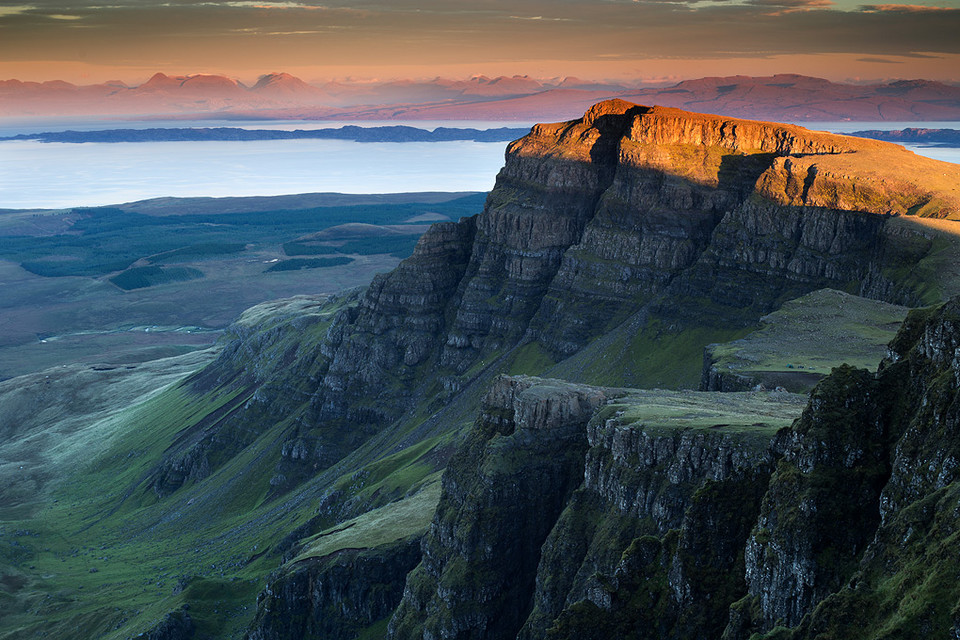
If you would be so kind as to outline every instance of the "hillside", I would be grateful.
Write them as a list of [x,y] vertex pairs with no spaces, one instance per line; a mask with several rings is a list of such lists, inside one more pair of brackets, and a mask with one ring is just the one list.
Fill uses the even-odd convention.
[[[957,302],[910,313],[877,373],[842,365],[853,356],[869,363],[900,306],[936,305],[960,290],[956,221],[960,213],[960,167],[915,156],[894,144],[609,100],[570,122],[540,125],[512,145],[481,214],[431,225],[409,258],[362,290],[266,303],[246,311],[227,331],[214,361],[133,404],[125,400],[92,429],[75,431],[67,447],[24,448],[12,435],[0,440],[4,483],[27,467],[62,461],[57,476],[3,503],[1,634],[58,638],[318,638],[687,638],[811,637],[837,632],[854,637],[945,635],[953,626],[955,547],[948,503],[955,488],[952,437]],[[698,392],[706,346],[746,338],[755,357],[781,358],[783,345],[759,320],[776,311],[787,327],[798,304],[835,325],[817,359],[817,372],[833,370],[807,397],[783,391]],[[349,226],[296,239],[306,247],[358,230]],[[49,394],[37,401],[70,404],[70,397]],[[935,584],[922,580],[922,566],[932,567]],[[6,435],[18,419],[0,414]],[[42,385],[65,381],[53,370]],[[883,302],[890,313],[863,312]]]

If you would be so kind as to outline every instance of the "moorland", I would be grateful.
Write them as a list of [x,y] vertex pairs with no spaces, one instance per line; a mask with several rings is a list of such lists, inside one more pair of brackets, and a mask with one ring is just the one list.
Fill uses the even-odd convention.
[[0,380],[70,362],[138,362],[209,346],[241,311],[262,301],[303,293],[324,294],[368,283],[374,273],[389,270],[411,253],[418,238],[431,222],[457,219],[481,206],[484,194],[421,194],[358,196],[318,194],[271,198],[163,199],[115,206],[51,210],[0,210],[0,275],[4,299],[0,311]]

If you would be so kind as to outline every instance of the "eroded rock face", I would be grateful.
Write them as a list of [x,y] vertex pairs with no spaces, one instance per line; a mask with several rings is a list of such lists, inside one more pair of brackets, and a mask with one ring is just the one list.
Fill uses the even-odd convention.
[[[955,166],[918,158],[886,143],[813,132],[798,127],[723,118],[613,100],[595,105],[578,121],[540,125],[508,147],[505,165],[481,215],[433,226],[422,238],[413,255],[392,272],[378,277],[357,300],[343,301],[333,321],[310,312],[266,328],[241,321],[219,362],[198,380],[199,387],[244,387],[218,425],[186,435],[158,473],[155,487],[160,496],[207,475],[256,437],[259,424],[293,417],[273,479],[274,491],[283,492],[336,462],[416,405],[437,381],[443,386],[435,402],[450,400],[488,364],[518,346],[533,343],[555,361],[577,354],[583,347],[629,318],[676,335],[694,326],[708,337],[749,326],[787,299],[827,286],[889,301],[915,303],[920,295],[899,277],[931,250],[932,242],[888,227],[886,214],[908,212],[947,217],[958,211],[956,194],[925,178],[933,174],[960,178]],[[290,337],[322,325],[330,328],[299,348]],[[657,349],[659,329],[649,328],[648,349]],[[629,381],[645,374],[632,370],[614,374]],[[696,384],[697,366],[692,364],[686,384]],[[885,175],[895,159],[897,176]],[[624,368],[640,366],[625,357]]]
[[197,630],[196,625],[188,613],[185,609],[179,609],[165,615],[156,625],[146,632],[139,635],[146,640],[191,640],[196,637]]
[[[938,308],[911,313],[878,374],[843,365],[820,383],[794,425],[776,432],[753,425],[732,428],[687,426],[649,426],[624,409],[637,392],[595,389],[551,381],[503,378],[491,390],[481,419],[445,475],[442,502],[424,544],[424,560],[409,578],[403,600],[390,625],[392,638],[705,638],[744,639],[770,633],[777,638],[870,637],[892,630],[904,637],[950,637],[960,622],[954,607],[960,588],[954,579],[960,552],[954,538],[960,526],[959,432],[960,299]],[[564,463],[553,449],[564,429],[580,430],[587,442],[566,441]],[[571,478],[580,470],[581,483],[571,492]],[[756,397],[751,394],[716,394],[717,401],[733,396]]]
[[[283,424],[271,491],[281,494],[336,463],[413,409],[450,403],[483,369],[518,346],[534,344],[555,360],[573,356],[628,318],[642,318],[636,333],[656,324],[675,335],[694,327],[708,332],[748,327],[783,301],[827,286],[897,302],[917,302],[919,294],[902,274],[930,253],[932,242],[890,228],[888,214],[956,215],[958,198],[925,179],[932,171],[960,184],[960,169],[899,154],[883,143],[611,101],[571,122],[539,126],[508,148],[505,165],[481,215],[431,227],[409,259],[337,309],[238,331],[219,363],[192,381],[199,387],[238,391],[211,422],[183,435],[156,474],[155,490],[162,496],[214,470],[262,432],[263,424]],[[800,430],[770,453],[764,446],[746,451],[720,434],[665,435],[614,427],[589,434],[585,426],[609,393],[593,388],[503,380],[494,385],[478,422],[445,476],[442,503],[390,630],[394,638],[470,638],[559,637],[650,627],[650,637],[688,637],[696,628],[719,634],[731,603],[741,598],[741,629],[767,630],[779,620],[795,621],[850,576],[880,518],[860,513],[863,524],[838,546],[836,564],[819,559],[817,541],[790,538],[783,515],[822,507],[816,477],[853,477],[835,510],[849,518],[879,501],[891,514],[932,487],[951,482],[956,455],[933,459],[925,430],[912,437],[922,447],[905,448],[890,462],[887,448],[854,451],[869,433],[891,438],[900,429],[873,406],[869,380],[860,384],[860,406],[839,448],[850,447],[851,463]],[[929,340],[930,361],[954,361],[946,328],[942,340]],[[784,604],[785,590],[810,583],[798,606]],[[760,507],[774,460],[782,458],[773,489]],[[801,505],[787,489],[792,470],[800,476]],[[911,475],[921,461],[933,466],[920,482]],[[572,578],[559,570],[572,557],[578,568]],[[892,490],[882,493],[884,473],[893,473]],[[625,346],[624,367],[637,367]],[[648,349],[663,349],[654,335]],[[822,424],[832,420],[827,401]],[[804,526],[821,526],[813,514]]]
[[247,640],[286,640],[291,638],[326,640],[352,640],[358,633],[391,614],[400,600],[406,575],[420,561],[420,538],[414,537],[372,549],[345,549],[327,557],[305,560],[285,569],[271,581],[259,598],[257,615],[246,636]]
[[[615,637],[660,638],[718,637],[727,623],[729,606],[747,594],[742,549],[758,514],[776,456],[770,445],[775,432],[768,427],[747,426],[745,432],[696,429],[688,426],[650,427],[622,417],[621,403],[666,403],[679,413],[687,406],[672,396],[626,396],[630,392],[530,378],[500,378],[488,393],[481,417],[445,473],[441,501],[423,546],[423,562],[409,577],[403,600],[390,624],[391,638],[532,638]],[[777,411],[798,412],[797,400],[788,395]]]
[[778,448],[784,454],[764,501],[762,511],[745,549],[749,596],[735,606],[724,638],[745,638],[778,625],[795,628],[789,637],[876,637],[881,633],[914,637],[949,637],[959,622],[953,607],[960,590],[952,579],[959,550],[950,540],[960,523],[956,506],[960,488],[954,460],[960,455],[955,352],[960,336],[960,301],[955,299],[936,309],[912,312],[891,347],[891,353],[876,376],[846,367],[838,368],[817,387],[801,420],[778,437]]
[[586,441],[585,424],[607,396],[599,389],[527,379],[500,378],[487,394],[481,415],[444,475],[442,498],[423,544],[423,562],[409,577],[403,599],[389,626],[390,638],[514,638],[529,613],[540,547],[571,493],[582,478]]
[[742,548],[756,516],[775,458],[767,445],[772,435],[747,437],[685,429],[650,429],[601,413],[590,424],[583,483],[565,509],[543,546],[533,609],[519,637],[524,638],[620,637],[653,638],[718,637],[727,621],[727,607],[745,594]]
[[842,366],[815,388],[807,409],[791,430],[779,434],[776,446],[784,454],[764,499],[762,510],[745,549],[746,575],[751,595],[758,599],[763,615],[764,632],[777,624],[793,628],[814,606],[845,583],[879,524],[878,496],[889,475],[888,428],[876,399],[882,390],[869,372]]

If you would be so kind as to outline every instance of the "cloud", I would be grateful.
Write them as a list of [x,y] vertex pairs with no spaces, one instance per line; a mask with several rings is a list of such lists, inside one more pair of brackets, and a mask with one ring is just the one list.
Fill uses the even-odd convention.
[[528,16],[510,15],[509,18],[515,20],[541,21],[556,22],[570,22],[574,20],[571,18],[554,17],[534,16]]
[[832,0],[747,0],[746,4],[755,7],[769,9],[766,15],[775,17],[800,12],[806,12],[820,10],[825,10],[836,5]]
[[859,62],[871,63],[890,64],[903,64],[903,62],[889,59],[885,58],[873,57],[864,57],[862,58],[857,58],[856,61]]
[[759,7],[784,8],[788,9],[803,10],[822,9],[836,5],[832,0],[748,0],[747,4]]
[[0,6],[0,18],[8,16],[11,16],[23,14],[35,9],[35,7],[28,5],[13,5],[11,6]]
[[233,0],[222,3],[204,3],[204,4],[216,6],[225,6],[241,8],[248,8],[274,10],[325,10],[329,8],[322,5],[307,5],[295,2],[261,2],[246,0]]
[[881,4],[879,5],[862,5],[861,10],[868,13],[881,13],[885,12],[908,13],[918,13],[949,12],[958,11],[958,9],[953,7],[945,7],[921,5],[897,4]]
[[[911,60],[960,52],[960,11],[906,4],[859,4],[862,0],[486,0],[469,3],[458,0],[140,0],[6,0],[18,4],[0,7],[0,24],[5,28],[0,43],[0,61],[72,59],[83,53],[85,61],[104,63],[128,58],[146,69],[157,60],[172,60],[183,69],[224,67],[238,62],[280,68],[293,64],[360,65],[514,64],[532,60],[567,60],[578,63],[656,59],[756,59],[790,55],[832,55],[905,61],[897,70],[910,74]],[[957,0],[928,0],[942,4],[956,4]]]

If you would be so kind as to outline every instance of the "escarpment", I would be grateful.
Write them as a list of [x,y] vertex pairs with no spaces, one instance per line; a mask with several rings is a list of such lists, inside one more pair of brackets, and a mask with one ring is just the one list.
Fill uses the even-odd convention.
[[[553,380],[501,378],[492,388],[484,411],[444,476],[440,507],[423,543],[423,562],[408,578],[404,597],[390,624],[390,638],[697,638],[949,637],[960,625],[955,605],[960,589],[954,579],[960,548],[956,541],[960,479],[958,433],[960,298],[910,315],[877,374],[843,365],[822,381],[808,399],[783,392],[705,393],[592,388]],[[571,438],[561,457],[549,454],[559,437]],[[544,483],[546,469],[566,471]],[[538,415],[522,427],[518,415]]]
[[[481,215],[431,227],[410,257],[391,273],[379,275],[364,293],[333,305],[340,310],[307,332],[314,349],[292,346],[297,320],[280,340],[281,328],[238,340],[203,379],[206,389],[218,385],[233,394],[215,425],[184,436],[157,473],[156,491],[163,496],[186,482],[207,476],[252,439],[264,420],[287,420],[288,426],[272,483],[282,492],[339,460],[430,397],[436,410],[482,374],[510,369],[537,373],[558,362],[552,374],[590,383],[692,387],[700,378],[700,355],[705,344],[738,336],[785,301],[824,287],[898,303],[932,302],[930,282],[921,283],[913,272],[931,255],[935,242],[929,235],[888,225],[890,212],[947,217],[960,214],[957,191],[942,186],[960,182],[955,166],[919,158],[891,144],[809,131],[798,127],[720,118],[614,100],[596,105],[579,121],[535,126],[528,136],[508,146],[505,165]],[[621,333],[602,355],[613,359],[601,367],[595,353],[584,348],[616,330]],[[289,372],[297,382],[274,386],[269,377],[284,378]],[[890,162],[899,167],[895,176],[879,177]],[[262,346],[269,359],[244,352]],[[671,367],[650,366],[649,362],[670,359]],[[217,439],[224,426],[234,435]]]
[[960,590],[951,578],[960,552],[953,535],[957,523],[957,402],[960,391],[953,345],[958,339],[958,298],[937,309],[911,313],[891,347],[891,352],[876,376],[846,368],[838,370],[816,389],[802,418],[778,439],[785,455],[772,479],[757,522],[746,547],[746,571],[750,595],[734,606],[725,638],[743,638],[781,626],[793,628],[782,637],[811,638],[827,634],[837,637],[949,637],[960,625],[955,606]]
[[[177,391],[203,401],[143,480],[155,501],[174,499],[219,473],[258,515],[257,526],[273,526],[297,508],[287,541],[251,555],[251,564],[269,553],[289,561],[263,592],[250,638],[335,637],[387,631],[392,638],[749,638],[754,633],[818,634],[868,602],[902,603],[935,589],[955,599],[954,589],[901,574],[900,561],[917,566],[955,552],[947,532],[957,455],[935,443],[950,440],[956,382],[954,302],[938,311],[939,325],[913,314],[878,375],[842,368],[821,383],[805,411],[805,399],[785,392],[716,393],[640,391],[626,387],[692,388],[700,379],[704,346],[742,337],[785,302],[827,287],[849,294],[912,306],[937,302],[949,274],[944,237],[909,221],[914,216],[960,218],[957,167],[914,156],[890,144],[613,101],[594,106],[580,121],[540,125],[511,146],[482,214],[430,227],[411,257],[361,291],[254,310],[237,324],[220,358]],[[344,522],[392,506],[392,519],[370,524],[351,546],[301,560],[286,554],[301,542],[349,531]],[[411,510],[417,523],[391,565],[374,533],[404,520]],[[935,608],[869,624],[922,624],[940,630],[951,613]],[[439,503],[413,498],[446,467]],[[357,567],[372,571],[368,579],[353,579]],[[198,498],[212,504],[216,490]]]
[[418,536],[373,549],[344,549],[323,558],[314,558],[300,562],[272,579],[259,598],[257,616],[246,636],[246,640],[286,640],[292,638],[322,638],[330,640],[352,640],[358,633],[390,615],[399,603],[406,574],[416,566],[420,558]]
[[776,457],[769,445],[777,427],[787,424],[800,411],[802,398],[788,394],[725,394],[719,407],[708,393],[647,392],[589,387],[554,380],[502,378],[492,386],[480,418],[445,473],[441,502],[423,544],[423,562],[409,577],[403,600],[390,624],[390,638],[688,637],[695,632],[718,637],[726,622],[727,608],[746,594],[742,549],[753,524]]
[[602,390],[533,380],[500,378],[488,392],[479,418],[445,473],[441,500],[423,545],[423,562],[408,578],[404,598],[389,626],[391,637],[480,638],[514,638],[529,612],[540,547],[583,472],[583,452],[586,446],[584,424],[607,397]]

